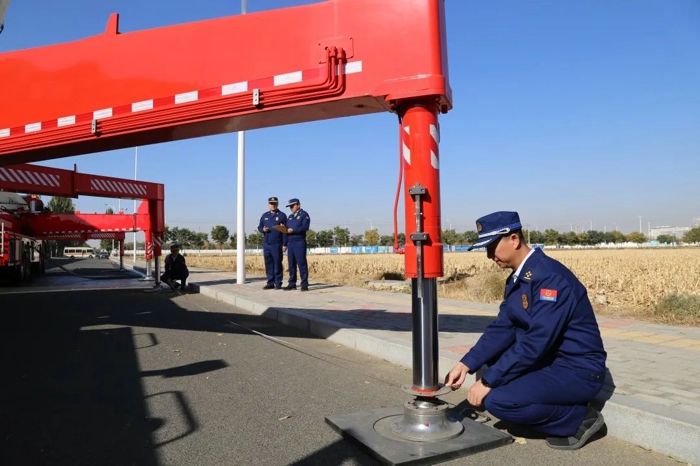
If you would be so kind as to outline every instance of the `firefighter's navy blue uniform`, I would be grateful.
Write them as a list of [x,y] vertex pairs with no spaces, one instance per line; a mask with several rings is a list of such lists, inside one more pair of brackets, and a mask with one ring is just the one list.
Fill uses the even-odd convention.
[[[293,232],[288,234],[287,248],[289,267],[289,279],[288,286],[284,289],[295,289],[297,280],[297,265],[299,270],[301,290],[305,291],[308,290],[308,268],[306,255],[307,251],[307,247],[306,234],[309,229],[310,223],[310,217],[307,212],[300,208],[295,212],[291,213],[288,217],[286,225],[288,229],[293,229]],[[299,199],[294,198],[289,200],[288,207],[299,203]]]
[[[588,404],[599,392],[605,380],[606,368],[606,355],[599,329],[586,289],[570,270],[559,262],[545,255],[541,249],[533,248],[517,270],[508,277],[499,313],[495,321],[488,326],[476,344],[461,360],[472,373],[487,365],[482,377],[483,384],[492,388],[483,401],[485,408],[501,420],[531,426],[551,436],[573,437],[590,415]],[[516,212],[498,212],[477,220],[479,239],[473,247],[484,247],[499,237],[522,228]]]
[[[281,289],[283,276],[283,246],[287,246],[287,235],[275,229],[274,226],[286,225],[287,221],[287,217],[285,213],[276,208],[262,214],[258,227],[258,231],[263,234],[263,251],[267,281],[266,289]],[[268,199],[268,203],[277,203],[277,197],[272,197]],[[268,231],[264,231],[264,227],[268,227]]]

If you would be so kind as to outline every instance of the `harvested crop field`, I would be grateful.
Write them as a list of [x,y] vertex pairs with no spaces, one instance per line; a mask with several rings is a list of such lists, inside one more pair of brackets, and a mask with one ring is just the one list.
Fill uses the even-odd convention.
[[[599,314],[631,317],[665,323],[700,325],[700,248],[680,248],[674,249],[560,250],[546,250],[547,254],[569,267],[587,287],[590,298]],[[502,271],[482,253],[446,253],[444,259],[444,277],[439,280],[439,297],[472,301],[497,303],[501,300],[504,281],[510,271]],[[404,270],[404,257],[399,255],[308,255],[310,281],[361,287],[369,280],[402,279]],[[235,271],[235,256],[190,255],[186,258],[190,266],[221,270]],[[247,274],[264,275],[263,256],[248,255],[246,259]]]

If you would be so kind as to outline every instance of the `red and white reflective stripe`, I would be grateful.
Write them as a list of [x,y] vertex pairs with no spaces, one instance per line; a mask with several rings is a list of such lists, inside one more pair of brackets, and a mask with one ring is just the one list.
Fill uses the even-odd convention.
[[60,187],[60,178],[58,175],[26,170],[0,167],[0,181],[13,183],[40,186]]
[[72,234],[77,235],[86,234],[103,233],[107,235],[111,235],[115,232],[124,232],[141,231],[140,227],[135,230],[131,228],[123,228],[121,229],[104,229],[82,230],[56,231],[41,232],[40,235],[55,235]]
[[53,237],[72,238],[78,238],[78,239],[87,234],[93,239],[113,239],[114,233],[94,232],[88,232],[83,234],[73,233],[43,233],[39,236],[45,235]]
[[434,169],[439,169],[439,142],[440,138],[439,131],[439,127],[430,123],[430,133],[432,138],[431,149],[431,164]]
[[[123,115],[146,111],[168,106],[183,104],[211,98],[220,97],[242,93],[255,89],[264,89],[300,83],[317,79],[325,72],[321,67],[309,70],[295,71],[269,77],[234,83],[226,84],[211,88],[191,91],[170,96],[146,100],[109,108],[98,109],[88,113],[64,116],[56,119],[42,122],[36,122],[13,128],[0,128],[0,138],[15,136],[46,130],[71,126],[77,123],[90,123],[94,120],[106,119],[114,116]],[[339,65],[337,72],[341,74],[352,74],[362,72],[362,61],[354,61],[345,63],[341,70]]]
[[136,182],[119,181],[102,179],[90,179],[90,188],[97,191],[105,191],[115,193],[142,196],[147,196],[147,186]]
[[407,164],[410,165],[411,163],[411,152],[409,147],[410,139],[410,128],[407,124],[403,128],[404,130],[402,134],[402,147],[403,147],[402,151],[403,157]]
[[[431,166],[438,171],[439,167],[439,144],[440,140],[439,125],[429,124],[429,132],[431,136],[431,145],[430,149],[431,161]],[[410,135],[410,127],[407,125],[403,126],[402,139],[402,154],[405,161],[409,166],[411,164]]]
[[153,243],[155,243],[158,247],[162,247],[162,240],[159,238],[154,236],[153,239]]

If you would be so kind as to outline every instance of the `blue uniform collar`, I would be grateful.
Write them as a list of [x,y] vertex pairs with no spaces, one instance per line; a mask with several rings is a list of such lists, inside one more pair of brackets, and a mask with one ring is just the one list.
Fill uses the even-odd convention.
[[535,248],[533,247],[528,255],[522,263],[514,275],[517,277],[515,281],[516,283],[521,280],[529,283],[532,278],[533,273],[532,271],[545,255],[543,251],[539,248]]
[[514,273],[514,281],[517,282],[520,276],[524,266],[528,260],[532,255],[535,251],[536,248],[531,248],[529,252],[523,260],[520,265]]

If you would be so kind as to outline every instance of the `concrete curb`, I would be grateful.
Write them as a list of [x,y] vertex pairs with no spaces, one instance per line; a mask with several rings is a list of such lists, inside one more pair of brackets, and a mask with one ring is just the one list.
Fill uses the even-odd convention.
[[[599,406],[604,406],[603,412],[610,435],[623,440],[673,457],[678,460],[700,465],[700,424],[695,416],[685,412],[640,400],[629,396],[602,391],[597,401]],[[366,330],[342,325],[333,321],[294,310],[277,307],[269,307],[245,298],[237,297],[234,293],[218,291],[210,286],[201,286],[195,283],[190,283],[189,288],[193,291],[257,315],[263,316],[314,335],[407,368],[411,368],[413,364],[412,346],[403,340],[387,338],[378,338]],[[461,359],[461,355],[441,352],[438,359],[438,376],[442,380],[449,370]],[[141,273],[145,272],[145,268],[130,266]]]

